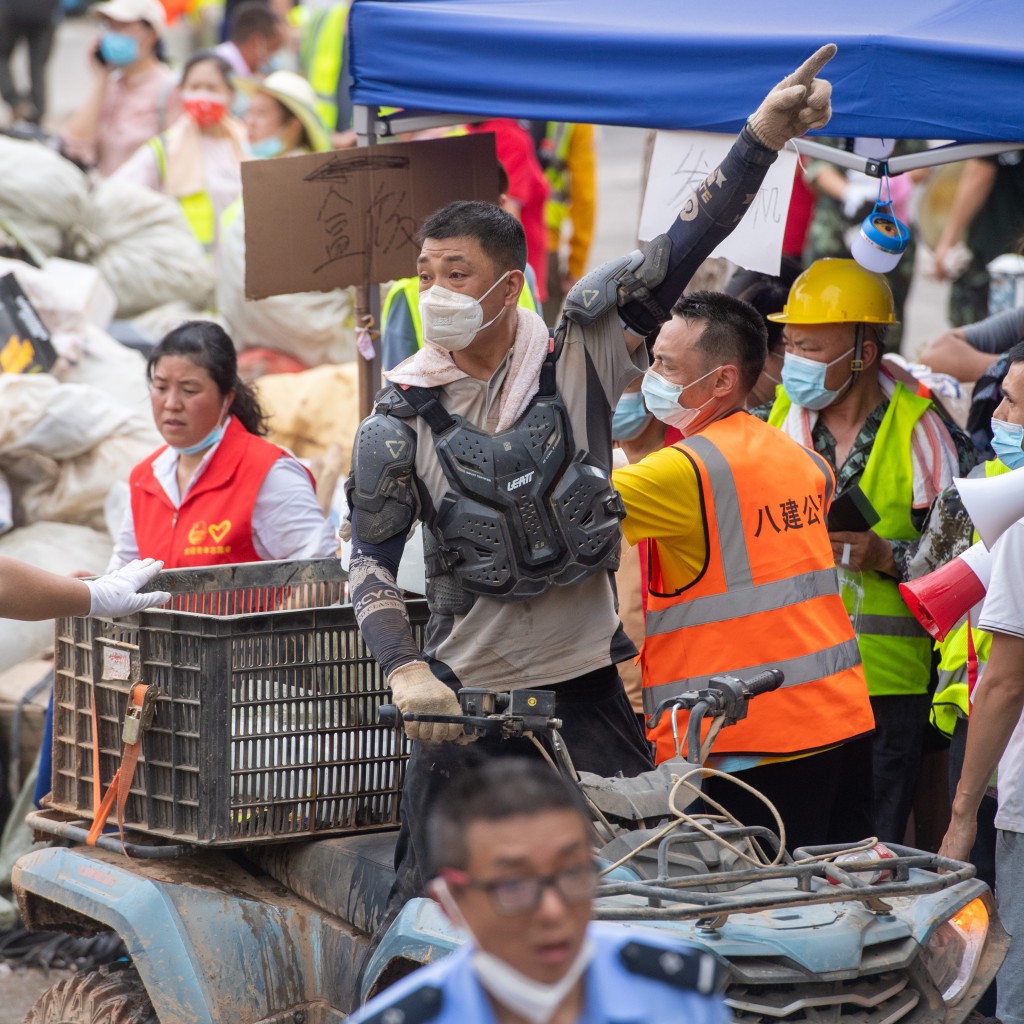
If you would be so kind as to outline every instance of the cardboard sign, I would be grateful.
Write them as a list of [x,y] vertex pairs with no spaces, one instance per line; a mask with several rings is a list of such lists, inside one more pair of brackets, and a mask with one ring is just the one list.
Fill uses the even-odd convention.
[[[734,141],[734,136],[699,132],[658,132],[642,211],[639,238],[649,240],[666,231],[689,197],[727,154]],[[780,270],[782,245],[795,171],[796,153],[784,149],[769,169],[762,185],[741,221],[711,255],[725,258],[747,269],[777,276]]]
[[284,159],[248,161],[242,165],[246,252],[246,296],[250,298],[309,291],[326,291],[345,286],[386,281],[413,275],[419,248],[413,240],[422,221],[445,204],[459,199],[498,202],[499,192],[498,166],[493,133],[484,133],[418,142],[389,144]]
[[12,273],[0,277],[0,373],[38,373],[51,371],[58,356],[51,343],[51,336]]

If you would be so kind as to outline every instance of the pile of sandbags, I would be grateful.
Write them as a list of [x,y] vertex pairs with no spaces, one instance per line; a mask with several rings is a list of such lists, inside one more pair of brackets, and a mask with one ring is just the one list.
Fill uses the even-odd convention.
[[208,304],[213,292],[213,269],[188,225],[177,201],[143,186],[102,179],[92,189],[82,217],[68,234],[71,254],[75,259],[96,265],[118,298],[117,316],[129,318],[171,301],[183,301],[200,308]]
[[245,252],[244,213],[240,213],[222,234],[219,245],[217,267],[216,306],[220,317],[238,349],[270,348],[288,354],[310,367],[353,360],[356,354],[353,293],[351,289],[283,295],[257,300],[247,299],[245,293]]
[[63,252],[66,234],[82,219],[88,200],[88,179],[75,165],[41,143],[17,140],[0,136],[0,215],[20,237],[35,247],[43,256],[54,256]]
[[41,143],[0,138],[0,225],[8,223],[13,234],[30,248],[32,257],[66,256],[99,269],[116,296],[117,316],[127,318],[176,300],[202,310],[213,299],[213,268],[192,232],[176,200],[138,185],[108,180],[92,181],[75,165]]

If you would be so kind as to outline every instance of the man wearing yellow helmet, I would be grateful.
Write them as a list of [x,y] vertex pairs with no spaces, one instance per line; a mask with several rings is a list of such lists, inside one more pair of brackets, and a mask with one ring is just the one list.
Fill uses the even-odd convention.
[[876,523],[829,524],[833,551],[858,640],[876,723],[873,754],[876,833],[884,840],[901,842],[913,799],[929,705],[928,691],[932,668],[932,644],[900,598],[898,590],[906,548],[918,537],[931,502],[953,477],[967,472],[975,460],[968,438],[940,417],[927,393],[908,385],[883,363],[887,327],[895,321],[892,294],[884,277],[866,270],[850,259],[818,260],[793,283],[785,310],[768,318],[784,324],[785,361],[769,422],[827,459],[837,473],[836,500],[858,487],[879,517]]

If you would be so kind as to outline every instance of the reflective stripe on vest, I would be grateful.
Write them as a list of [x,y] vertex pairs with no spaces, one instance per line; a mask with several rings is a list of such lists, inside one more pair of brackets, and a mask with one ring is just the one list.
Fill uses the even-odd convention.
[[[715,752],[784,755],[818,750],[869,732],[873,723],[856,640],[841,600],[824,517],[833,482],[831,470],[822,459],[745,414],[737,412],[673,447],[696,468],[707,528],[707,561],[699,577],[679,592],[667,593],[671,583],[662,579],[656,541],[652,539],[645,641],[642,653],[644,707],[650,712],[661,700],[707,684],[714,675],[727,674],[749,677],[766,668],[780,667],[786,676],[782,689],[759,698],[745,720],[721,730]],[[791,502],[804,511],[785,529],[761,531],[761,508]],[[675,753],[668,715],[650,735],[655,742],[659,761]]]
[[[176,198],[192,232],[209,255],[216,237],[216,226],[217,220],[213,202],[206,191],[187,196]],[[148,143],[156,158],[161,185],[165,184],[167,176],[166,136],[161,134],[150,139]]]
[[348,4],[334,4],[328,9],[316,12],[309,20],[303,33],[299,57],[300,70],[310,83],[317,97],[316,110],[329,132],[337,131],[338,119],[337,91],[343,64],[343,51],[348,13]]
[[[869,690],[872,696],[926,694],[931,674],[932,642],[899,595],[897,580],[870,570],[858,573],[846,572],[864,590],[860,608],[850,608],[857,634]],[[911,519],[913,492],[912,434],[918,421],[931,407],[931,402],[897,383],[858,485],[881,517],[872,530],[888,540],[911,540],[920,536]],[[792,405],[783,388],[778,387],[768,423],[781,427]]]
[[[967,636],[969,627],[966,617],[943,640],[935,645],[940,657],[936,690],[933,698],[931,716],[932,724],[946,736],[952,736],[957,719],[967,719],[969,712],[969,700],[967,670],[968,652]],[[978,665],[979,679],[989,657],[992,641],[992,634],[975,626],[971,626]],[[1010,471],[1000,460],[994,459],[984,463],[984,474],[986,478],[998,476]],[[976,529],[972,534],[972,543],[977,543],[979,537]]]
[[[382,330],[386,327],[393,303],[399,295],[403,295],[415,330],[418,349],[423,347],[423,331],[419,308],[419,277],[412,277],[395,281],[389,289],[384,300],[381,313]],[[528,285],[525,283],[518,300],[518,306],[537,313],[537,305]]]

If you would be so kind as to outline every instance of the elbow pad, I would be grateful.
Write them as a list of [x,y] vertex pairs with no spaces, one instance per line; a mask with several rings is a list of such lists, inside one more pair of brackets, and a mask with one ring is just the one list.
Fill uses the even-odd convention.
[[653,293],[654,289],[664,281],[668,273],[672,244],[667,234],[661,234],[639,250],[604,264],[585,275],[570,290],[565,301],[565,317],[583,326],[587,326],[616,306],[623,321],[635,333],[643,336],[651,334],[670,318],[670,310],[666,310]]
[[346,494],[350,508],[359,510],[360,538],[369,543],[378,544],[407,531],[419,513],[419,502],[414,473],[416,448],[416,432],[400,418],[375,411],[360,424],[353,449],[351,473],[346,485]]

